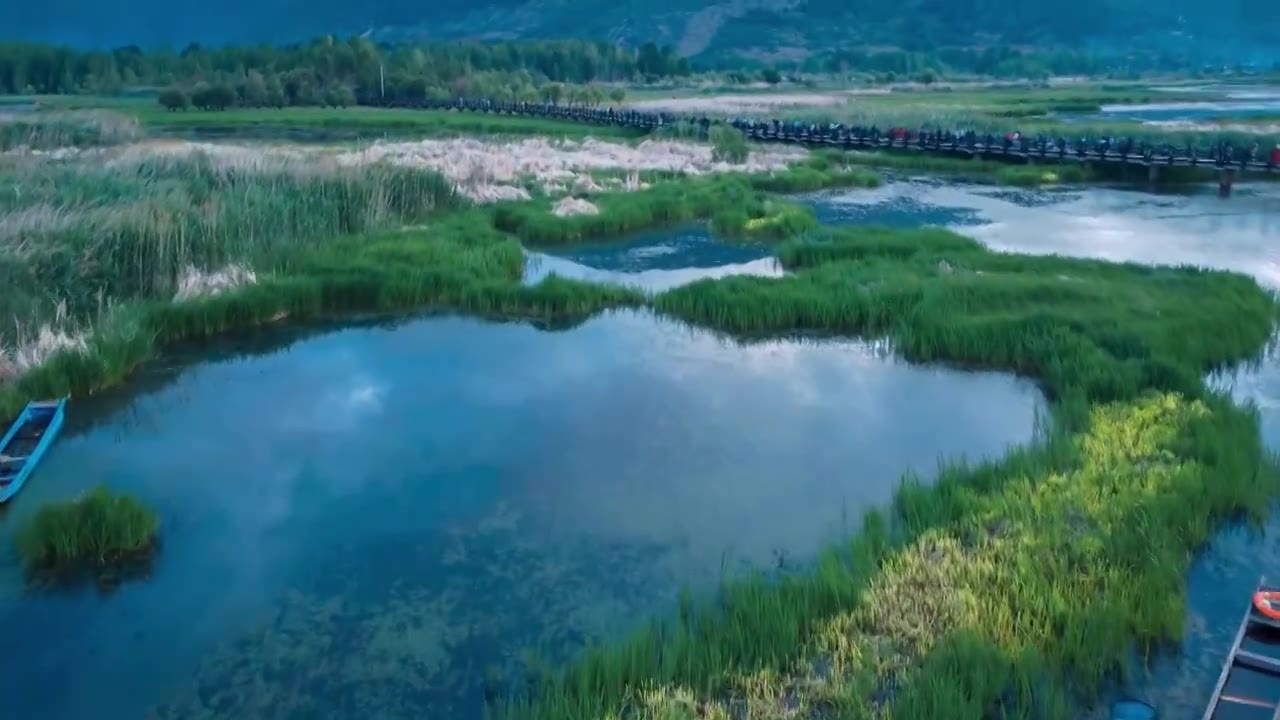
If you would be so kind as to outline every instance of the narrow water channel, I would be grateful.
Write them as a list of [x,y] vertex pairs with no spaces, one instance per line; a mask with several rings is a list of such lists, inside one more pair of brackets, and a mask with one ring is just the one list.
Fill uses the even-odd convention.
[[75,403],[69,428],[34,480],[0,520],[0,541],[8,548],[15,523],[48,500],[68,498],[100,481],[143,498],[162,514],[163,545],[151,576],[113,591],[26,592],[10,554],[0,555],[0,627],[5,628],[0,674],[6,717],[51,720],[103,718],[413,717],[479,719],[487,670],[517,671],[525,648],[562,658],[590,638],[615,636],[672,607],[682,583],[706,590],[725,571],[798,567],[825,543],[852,530],[865,509],[887,503],[904,469],[930,476],[940,457],[992,456],[1029,439],[1041,399],[1031,384],[1002,375],[906,366],[857,343],[782,341],[743,346],[641,313],[619,311],[564,332],[440,317],[279,339],[284,347],[236,345],[151,368],[127,390]]

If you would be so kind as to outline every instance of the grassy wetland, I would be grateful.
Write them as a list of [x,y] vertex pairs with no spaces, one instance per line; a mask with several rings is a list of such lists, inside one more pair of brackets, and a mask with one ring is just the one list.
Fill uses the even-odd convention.
[[1262,514],[1280,476],[1260,441],[1255,414],[1205,390],[1200,379],[1208,369],[1262,352],[1276,320],[1275,300],[1247,278],[1226,273],[996,254],[950,232],[855,229],[782,245],[778,255],[794,273],[782,279],[729,278],[692,284],[655,298],[659,311],[746,337],[799,332],[885,337],[909,359],[1008,369],[1037,378],[1056,401],[1055,419],[1039,441],[992,463],[946,466],[934,488],[907,481],[892,509],[866,517],[861,534],[827,552],[811,571],[795,576],[727,581],[715,598],[683,604],[678,619],[655,624],[618,646],[593,650],[563,674],[548,676],[505,709],[511,717],[730,718],[746,711],[753,717],[1074,717],[1080,701],[1095,700],[1131,666],[1134,648],[1147,653],[1180,638],[1184,616],[1182,578],[1192,553],[1223,519]]
[[[1007,371],[1036,380],[1054,405],[1036,441],[995,461],[946,465],[932,486],[906,478],[893,507],[866,515],[857,534],[825,552],[812,568],[776,576],[727,577],[714,597],[682,597],[679,613],[557,670],[531,663],[526,682],[493,694],[494,715],[514,718],[683,720],[692,718],[1069,717],[1122,679],[1138,654],[1157,651],[1183,633],[1183,574],[1195,549],[1225,520],[1260,515],[1279,487],[1276,462],[1261,445],[1256,414],[1205,388],[1206,373],[1258,357],[1276,330],[1277,300],[1247,277],[1225,272],[998,253],[950,231],[819,227],[811,213],[775,195],[834,186],[870,187],[880,180],[858,160],[830,153],[775,158],[752,171],[681,173],[678,167],[627,167],[627,188],[605,187],[606,173],[585,171],[597,189],[564,189],[565,178],[517,166],[502,179],[528,196],[481,203],[452,170],[394,156],[244,152],[185,148],[89,153],[65,163],[22,157],[0,161],[0,278],[8,288],[0,313],[23,320],[0,330],[0,417],[34,396],[89,393],[120,380],[167,344],[264,325],[369,311],[435,310],[550,324],[571,323],[610,308],[639,307],[742,340],[795,336],[855,336],[879,342],[911,361]],[[524,246],[553,246],[691,219],[707,219],[723,236],[774,241],[785,277],[704,280],[656,294],[554,277],[523,285]],[[33,563],[110,556],[147,546],[157,523],[144,512],[129,510],[118,534],[41,532],[21,553]],[[587,201],[593,212],[560,215],[556,195]],[[36,517],[54,529],[87,505]]]

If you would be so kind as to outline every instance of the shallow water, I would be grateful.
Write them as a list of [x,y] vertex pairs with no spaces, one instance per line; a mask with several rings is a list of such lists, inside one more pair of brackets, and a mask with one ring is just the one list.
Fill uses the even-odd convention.
[[527,646],[559,658],[587,638],[617,634],[672,605],[682,582],[706,588],[726,569],[794,567],[825,542],[851,530],[865,509],[887,503],[904,469],[930,474],[940,456],[990,456],[1030,437],[1040,395],[1029,383],[1002,376],[906,366],[856,343],[782,341],[743,346],[643,314],[621,311],[560,333],[456,318],[429,318],[300,337],[284,348],[237,346],[201,365],[151,369],[128,391],[75,403],[65,436],[0,523],[0,541],[7,547],[15,522],[47,500],[69,497],[100,481],[144,498],[163,515],[163,546],[150,578],[114,590],[22,594],[19,573],[7,553],[0,562],[0,627],[5,628],[0,680],[7,717],[52,720],[90,717],[241,718],[272,717],[479,717],[487,667],[515,671]]
[[[1171,100],[1167,102],[1103,105],[1091,119],[1102,120],[1127,119],[1151,122],[1188,121],[1218,119],[1247,119],[1280,115],[1280,87],[1263,85],[1249,86],[1206,86],[1187,90],[1202,93],[1212,93],[1218,96],[1210,100],[1192,101]],[[1175,99],[1177,94],[1170,93]]]
[[[901,226],[939,225],[953,228],[1000,250],[1093,257],[1116,261],[1193,265],[1228,269],[1252,275],[1263,285],[1280,291],[1280,188],[1272,184],[1240,185],[1231,198],[1219,198],[1212,188],[1162,195],[1102,188],[1064,188],[1045,190],[1012,190],[908,180],[863,193],[821,193],[807,197],[824,222],[874,223]],[[1153,661],[1149,674],[1136,677],[1128,690],[1159,705],[1162,720],[1200,719],[1251,593],[1262,573],[1280,582],[1280,510],[1260,532],[1238,527],[1223,532],[1195,563],[1187,580],[1188,608],[1187,633],[1179,654],[1166,654]],[[1217,379],[1241,401],[1254,403],[1260,412],[1263,438],[1270,447],[1280,452],[1280,356],[1273,355],[1256,370]],[[1240,689],[1280,701],[1280,686],[1246,682]],[[1222,720],[1252,716],[1221,714]]]
[[919,180],[890,183],[872,191],[822,193],[806,196],[821,221],[829,223],[861,223],[913,227],[929,224],[950,227],[999,250],[1066,255],[1148,263],[1187,264],[1228,269],[1252,275],[1265,285],[1280,288],[1280,186],[1268,183],[1239,185],[1230,198],[1217,197],[1216,188],[1199,188],[1180,193],[1156,194],[1123,189],[1091,188],[1010,189]]
[[626,285],[652,291],[661,291],[701,279],[734,275],[781,276],[782,270],[767,245],[752,243],[729,243],[715,240],[704,224],[685,226],[677,229],[636,233],[610,243],[574,247],[559,251],[527,253],[529,261],[526,265],[525,282],[534,283],[550,274],[577,279]]

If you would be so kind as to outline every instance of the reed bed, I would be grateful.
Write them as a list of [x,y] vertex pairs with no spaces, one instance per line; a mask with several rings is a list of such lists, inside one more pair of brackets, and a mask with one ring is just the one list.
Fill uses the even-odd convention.
[[[428,140],[413,142],[384,142],[337,156],[338,163],[356,165],[382,161],[409,167],[434,169],[444,174],[464,193],[477,200],[487,200],[486,190],[495,186],[518,187],[529,181],[546,193],[562,193],[570,190],[589,190],[597,173],[665,174],[678,176],[712,174],[781,172],[808,155],[803,149],[782,147],[757,148],[733,162],[717,157],[715,148],[706,144],[666,140],[646,140],[634,146],[588,139],[580,141],[529,138],[510,142],[495,142],[472,139]],[[529,199],[527,192],[517,199]]]
[[63,579],[89,572],[101,576],[140,559],[154,549],[159,529],[159,520],[156,513],[129,496],[114,493],[104,486],[100,486],[81,497],[44,506],[20,526],[16,535],[16,546],[23,565],[30,575],[51,575]]
[[[127,154],[102,163],[37,166],[19,176],[0,177],[0,281],[7,289],[0,301],[0,317],[28,318],[34,326],[46,319],[54,302],[63,302],[72,321],[95,320],[105,298],[124,300],[174,296],[192,272],[210,272],[231,266],[277,270],[287,269],[291,258],[331,237],[417,222],[438,211],[461,206],[461,200],[443,177],[433,171],[379,164],[354,169],[324,162],[294,162],[282,159],[245,163],[201,152],[182,155],[152,154],[137,157]],[[16,340],[12,331],[0,328],[0,345],[13,345]]]
[[943,230],[901,231],[863,228],[829,231],[784,245],[777,251],[785,267],[798,271],[782,279],[734,278],[691,284],[660,296],[655,303],[660,310],[698,324],[745,335],[806,331],[889,337],[901,353],[911,360],[952,362],[1008,370],[1038,379],[1052,397],[1080,394],[1091,401],[1130,398],[1141,389],[1155,388],[1195,395],[1201,387],[1201,375],[1234,358],[1244,358],[1265,345],[1274,317],[1274,300],[1244,276],[1191,268],[1162,268],[1053,257],[1033,257],[989,252],[975,241]]
[[117,144],[134,141],[142,136],[137,119],[124,114],[103,110],[26,113],[0,113],[0,152],[18,149],[35,150],[47,150],[66,147],[86,147]]

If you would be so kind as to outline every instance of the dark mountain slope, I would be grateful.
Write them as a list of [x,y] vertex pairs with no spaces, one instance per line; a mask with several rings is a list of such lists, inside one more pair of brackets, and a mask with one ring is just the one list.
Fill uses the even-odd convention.
[[216,43],[291,42],[326,33],[350,34],[371,31],[378,39],[533,38],[598,38],[638,44],[648,40],[675,46],[684,55],[723,54],[727,52],[801,54],[849,43],[923,47],[990,44],[1091,45],[1125,49],[1138,42],[1147,47],[1232,51],[1235,55],[1280,56],[1280,17],[1273,0],[1079,0],[1069,3],[1022,0],[727,0],[711,3],[685,0],[224,0],[176,8],[172,0],[46,0],[42,2],[0,2],[0,39],[24,39],[103,47],[131,44],[184,46],[187,42]]

